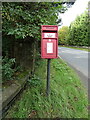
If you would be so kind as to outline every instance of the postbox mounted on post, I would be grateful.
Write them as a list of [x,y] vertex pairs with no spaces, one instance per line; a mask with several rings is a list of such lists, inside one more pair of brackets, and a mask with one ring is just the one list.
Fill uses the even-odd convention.
[[42,25],[41,28],[41,56],[42,58],[46,58],[47,60],[47,78],[46,91],[47,97],[49,94],[49,90],[50,92],[49,88],[50,90],[50,63],[51,59],[57,58],[58,56],[58,26],[54,25]]
[[50,59],[59,57],[58,56],[58,26],[54,25],[42,25],[41,28],[41,58],[45,58]]

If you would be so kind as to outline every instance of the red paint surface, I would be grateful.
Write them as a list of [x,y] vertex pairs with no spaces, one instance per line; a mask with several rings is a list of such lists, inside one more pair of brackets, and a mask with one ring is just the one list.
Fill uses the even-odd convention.
[[[50,57],[50,59],[53,58],[57,58],[58,56],[58,26],[54,25],[42,25],[41,28],[41,58],[45,58],[49,59]],[[53,53],[47,53],[47,49],[50,49],[48,48],[47,47],[47,43],[52,43],[53,45]],[[50,38],[49,36],[49,38],[45,38],[44,33],[55,33],[55,37],[54,38]],[[51,46],[51,48],[52,48],[52,47]]]

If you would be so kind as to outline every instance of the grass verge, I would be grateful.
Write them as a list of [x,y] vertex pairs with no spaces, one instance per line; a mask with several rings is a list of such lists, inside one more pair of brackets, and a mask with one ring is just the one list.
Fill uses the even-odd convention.
[[23,93],[18,101],[17,100],[14,106],[10,109],[6,118],[88,118],[88,110],[87,112],[88,100],[87,95],[83,86],[80,81],[78,77],[70,67],[68,67],[66,63],[59,59],[55,59],[51,60],[51,69],[50,88],[50,93],[49,97],[46,97],[46,60],[42,59],[44,60],[39,61],[38,65],[36,67],[35,74],[32,79],[28,80],[28,86],[27,88]]

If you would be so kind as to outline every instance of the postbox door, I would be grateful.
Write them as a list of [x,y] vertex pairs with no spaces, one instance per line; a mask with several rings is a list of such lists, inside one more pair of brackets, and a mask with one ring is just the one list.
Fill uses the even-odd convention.
[[50,40],[52,39],[43,39],[42,44],[42,58],[56,58],[57,56],[56,57],[57,53],[57,49],[56,48],[57,44],[57,40],[55,39]]

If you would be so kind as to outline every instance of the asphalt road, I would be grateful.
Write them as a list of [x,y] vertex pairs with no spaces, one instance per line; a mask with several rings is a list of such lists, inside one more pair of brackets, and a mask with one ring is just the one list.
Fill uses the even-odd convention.
[[79,50],[63,47],[58,47],[58,55],[65,61],[73,68],[75,69],[79,76],[80,76],[81,80],[86,88],[87,90],[88,88],[88,63],[89,59],[88,56],[88,52],[86,51]]

